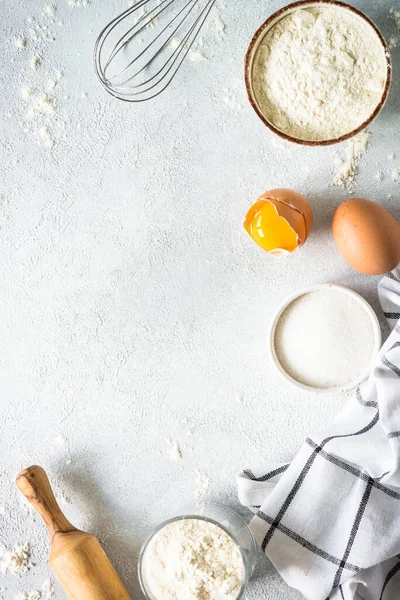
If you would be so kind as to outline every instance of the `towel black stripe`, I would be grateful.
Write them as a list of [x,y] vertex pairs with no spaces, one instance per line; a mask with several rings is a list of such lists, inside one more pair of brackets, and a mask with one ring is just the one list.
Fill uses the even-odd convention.
[[358,431],[353,433],[333,436],[331,436],[322,441],[320,445],[322,447],[327,443],[335,439],[341,439],[361,435],[367,432],[375,426],[379,420],[379,411],[378,409],[373,419],[365,427]]
[[340,588],[340,591],[342,600],[346,600],[345,599],[343,591],[342,586],[341,584],[339,590]]
[[382,363],[386,366],[390,368],[394,373],[400,377],[400,370],[397,366],[392,363],[384,356],[382,358]]
[[396,319],[396,320],[400,319],[400,312],[385,312],[384,310],[384,314],[386,318],[391,319]]
[[[315,554],[338,566],[342,563],[341,559],[337,558],[314,545],[304,538],[285,526],[279,523],[276,528],[288,537]],[[274,524],[274,519],[261,511],[257,511],[257,516],[264,521],[270,524]],[[360,572],[360,568],[346,561],[343,568],[353,572]]]
[[362,396],[360,388],[358,387],[356,390],[356,397],[359,403],[367,407],[372,407],[377,408],[378,406],[377,402],[375,401],[365,401]]
[[318,452],[319,451],[315,449],[308,459],[306,463],[287,497],[285,501],[282,505],[280,510],[276,518],[271,525],[271,526],[265,536],[261,546],[261,547],[264,552],[268,544],[271,539],[276,527],[279,525],[280,521],[297,493],[298,490],[303,482],[313,463]]
[[396,279],[398,278],[394,276],[392,272],[390,272],[386,274],[386,277],[391,279],[399,283],[400,283],[400,280]]
[[379,410],[377,410],[375,416],[365,427],[358,431],[351,434],[347,434],[334,436],[330,436],[321,442],[320,446],[314,448],[313,452],[309,457],[281,508],[278,513],[277,517],[271,525],[265,536],[261,546],[261,547],[264,552],[273,535],[274,531],[286,512],[301,486],[311,468],[314,461],[319,452],[321,452],[323,446],[334,439],[351,437],[361,435],[371,429],[379,420]]
[[340,584],[340,580],[342,575],[344,566],[349,556],[357,534],[360,524],[370,497],[374,482],[373,478],[369,478],[367,485],[361,500],[360,505],[358,510],[351,530],[349,539],[340,565],[335,576],[332,590],[336,588]]
[[[321,457],[338,466],[362,480],[369,481],[370,477],[366,474],[347,463],[330,454],[323,450],[320,450],[319,454]],[[389,496],[396,499],[400,499],[400,494],[380,483],[378,479],[372,479],[374,488],[383,492]],[[318,448],[318,445],[309,438],[305,441],[313,448]]]
[[380,476],[374,479],[378,482],[380,482],[384,477],[390,473],[390,471],[387,471]]
[[391,432],[387,434],[387,437],[390,439],[400,437],[400,431],[394,431],[396,432]]
[[383,600],[383,595],[388,584],[393,577],[399,572],[400,568],[400,560],[388,573],[384,582],[379,600]]
[[264,482],[285,471],[286,471],[289,466],[289,464],[287,464],[275,469],[267,474],[260,477],[255,477],[255,476],[250,469],[248,469],[244,470],[244,474],[251,480],[257,482]]

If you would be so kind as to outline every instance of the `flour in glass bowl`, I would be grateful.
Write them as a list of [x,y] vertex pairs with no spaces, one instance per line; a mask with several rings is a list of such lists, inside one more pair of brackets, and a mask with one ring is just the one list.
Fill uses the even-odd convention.
[[353,131],[363,124],[372,114],[382,98],[387,78],[387,58],[382,44],[375,30],[366,22],[345,8],[320,6],[295,11],[278,21],[264,36],[255,54],[252,73],[254,93],[260,110],[271,123],[289,136],[309,141],[318,141],[334,139]]
[[144,552],[142,569],[144,585],[149,596],[154,600],[237,600],[244,577],[244,566],[240,551],[233,539],[218,525],[202,519],[186,518],[169,523],[154,535]]

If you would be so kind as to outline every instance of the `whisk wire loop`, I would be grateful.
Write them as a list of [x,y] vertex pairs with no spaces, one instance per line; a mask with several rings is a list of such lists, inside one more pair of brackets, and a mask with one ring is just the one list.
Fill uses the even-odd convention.
[[[198,0],[194,4],[192,0],[190,0],[183,8],[164,29],[162,29],[158,35],[150,42],[148,46],[125,67],[118,73],[113,76],[115,78],[124,72],[144,55],[148,50],[150,48],[158,42],[158,41],[174,21],[179,18],[184,10],[191,4],[193,4],[189,12],[191,12]],[[124,85],[135,77],[150,65],[160,54],[171,41],[179,30],[187,16],[185,15],[162,45],[141,69],[122,83]],[[120,50],[126,46],[133,38],[136,35],[142,30],[139,30],[124,43]],[[176,0],[173,0],[169,3],[171,4]]]
[[[95,42],[94,61],[95,71],[100,81],[108,92],[118,98],[131,102],[139,102],[156,97],[170,84],[193,46],[216,0],[138,0],[134,5],[123,12],[110,22],[102,31]],[[147,34],[150,39],[145,43],[142,36]],[[151,37],[150,30],[158,28]]]

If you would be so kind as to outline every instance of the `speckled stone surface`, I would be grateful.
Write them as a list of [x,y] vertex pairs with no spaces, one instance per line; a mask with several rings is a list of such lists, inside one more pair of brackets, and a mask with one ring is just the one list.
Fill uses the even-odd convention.
[[[13,600],[19,592],[39,589],[49,574],[46,559],[48,545],[43,525],[21,504],[13,482],[18,470],[36,462],[47,469],[66,513],[76,525],[97,533],[134,598],[142,598],[135,574],[138,549],[152,527],[195,499],[198,472],[210,478],[210,500],[237,506],[235,474],[241,467],[290,460],[306,434],[330,421],[346,398],[317,398],[296,392],[279,379],[269,360],[266,340],[269,322],[279,302],[296,289],[318,282],[342,283],[358,291],[373,305],[382,321],[376,290],[378,279],[353,272],[337,254],[329,228],[333,212],[348,191],[331,186],[335,151],[344,152],[345,148],[308,149],[281,144],[267,131],[247,103],[242,82],[243,55],[253,32],[282,3],[232,0],[219,11],[226,28],[224,38],[213,41],[206,60],[186,63],[178,78],[164,94],[148,104],[130,105],[109,97],[95,80],[91,56],[97,34],[109,19],[126,7],[127,2],[91,0],[87,6],[71,7],[66,0],[56,0],[56,16],[49,18],[49,39],[42,43],[31,41],[29,16],[43,24],[43,2],[28,0],[18,3],[7,1],[2,6],[1,32],[0,159],[0,258],[2,281],[0,289],[0,544],[7,548],[30,541],[34,566],[26,576],[0,575],[3,599]],[[241,226],[245,212],[262,191],[279,186],[292,187],[308,197],[313,207],[316,225],[308,242],[295,256],[274,261],[251,242]],[[360,165],[355,194],[381,202],[399,218],[400,186],[392,181],[391,172],[400,168],[399,48],[393,50],[394,80],[390,98],[378,119],[370,128],[372,145]],[[49,94],[56,99],[55,113],[48,117],[48,133],[33,132],[26,114],[30,104],[20,94],[29,85],[45,88],[58,68],[64,75]],[[291,600],[300,597],[285,585],[267,560],[262,557],[246,600]],[[394,0],[356,2],[389,36],[394,30],[388,13]],[[183,459],[171,461],[167,438],[179,443]],[[18,52],[13,38],[27,34],[27,47]],[[42,62],[35,72],[29,63],[36,53]],[[378,170],[385,174],[382,183],[375,180]],[[54,142],[51,148],[43,145],[49,135]],[[64,598],[56,586],[56,599]]]

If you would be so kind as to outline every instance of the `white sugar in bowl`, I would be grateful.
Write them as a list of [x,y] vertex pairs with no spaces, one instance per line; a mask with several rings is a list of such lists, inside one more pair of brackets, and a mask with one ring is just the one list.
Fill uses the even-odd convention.
[[319,284],[297,292],[283,302],[272,321],[269,336],[270,355],[279,373],[285,380],[298,388],[320,394],[334,394],[353,389],[369,375],[381,345],[381,331],[377,317],[370,305],[357,293],[345,287],[331,284]]

